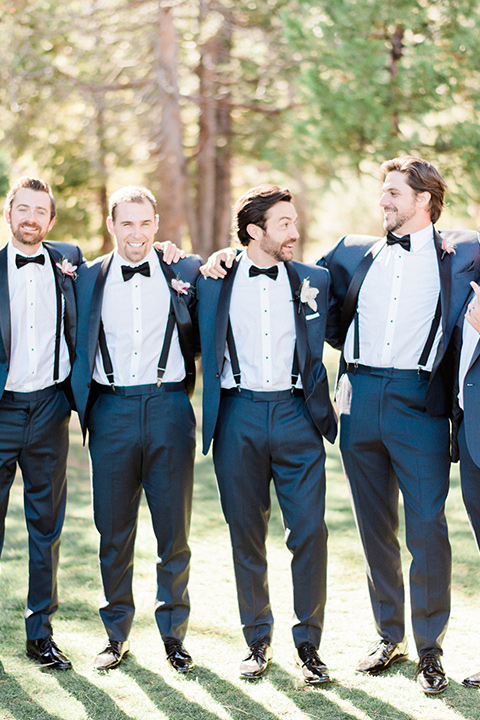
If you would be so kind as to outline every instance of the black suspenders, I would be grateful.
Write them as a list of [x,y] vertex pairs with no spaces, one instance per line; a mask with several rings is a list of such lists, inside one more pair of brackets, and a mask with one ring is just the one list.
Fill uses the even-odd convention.
[[[237,352],[232,330],[230,318],[228,320],[226,343],[229,351],[233,377],[235,382],[236,387],[240,393],[241,391],[240,382],[241,384],[241,374]],[[295,343],[291,376],[292,391],[294,390],[299,376],[299,366],[297,348],[297,344]]]
[[[161,386],[166,368],[169,353],[176,321],[173,306],[173,301],[170,299],[170,304],[168,317],[163,344],[157,367],[157,387]],[[100,319],[99,344],[104,370],[108,381],[113,391],[114,389],[114,375],[111,357],[108,350],[104,328],[103,321]]]
[[[368,271],[373,262],[386,243],[386,239],[382,239],[371,247],[364,256],[358,266],[353,276],[347,291],[342,309],[341,320],[341,327],[345,337],[351,322],[354,321],[354,362],[357,366],[360,355],[358,302],[359,293]],[[435,312],[427,339],[418,362],[418,372],[426,365],[433,346],[440,322],[441,316],[441,294],[439,294]]]

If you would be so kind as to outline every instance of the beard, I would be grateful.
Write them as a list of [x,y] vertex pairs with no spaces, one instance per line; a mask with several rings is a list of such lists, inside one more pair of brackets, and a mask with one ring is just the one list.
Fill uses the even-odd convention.
[[[11,228],[13,237],[20,243],[24,245],[30,246],[39,244],[46,236],[46,232],[43,231],[42,227],[34,223],[23,223]],[[30,230],[34,230],[36,232],[25,232],[26,227]]]
[[413,205],[401,214],[396,210],[394,214],[384,218],[383,226],[385,231],[395,232],[400,229],[414,216],[417,208]]
[[[260,243],[260,249],[267,253],[269,255],[277,262],[288,262],[292,259],[290,250],[284,250],[284,245],[280,245],[272,240],[266,232],[264,237]],[[289,244],[291,243],[285,243],[285,246]]]

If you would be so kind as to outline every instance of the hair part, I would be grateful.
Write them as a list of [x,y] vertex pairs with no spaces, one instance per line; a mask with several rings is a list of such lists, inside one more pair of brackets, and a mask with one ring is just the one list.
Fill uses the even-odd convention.
[[439,218],[444,207],[444,198],[447,185],[437,169],[430,163],[422,158],[411,156],[393,158],[381,164],[382,179],[383,181],[390,172],[395,171],[402,173],[405,177],[407,183],[414,191],[417,194],[425,192],[429,192],[431,196],[429,204],[429,210],[432,223],[435,223]]
[[51,221],[56,215],[56,204],[49,184],[45,181],[38,178],[25,176],[18,179],[10,189],[6,197],[4,209],[10,213],[12,208],[13,201],[17,191],[24,188],[33,190],[37,192],[42,192],[47,193],[50,199],[51,206],[50,215]]
[[241,244],[245,246],[249,245],[251,238],[247,230],[247,225],[252,224],[257,225],[265,231],[268,210],[279,202],[292,202],[292,193],[286,188],[281,188],[275,185],[264,184],[252,188],[239,198],[233,209],[233,220],[232,233],[236,233]]
[[109,199],[109,213],[113,221],[115,221],[115,215],[117,206],[121,203],[125,202],[142,203],[146,200],[150,202],[153,208],[155,216],[157,213],[157,204],[156,199],[152,192],[147,188],[142,186],[132,186],[123,187],[114,192]]

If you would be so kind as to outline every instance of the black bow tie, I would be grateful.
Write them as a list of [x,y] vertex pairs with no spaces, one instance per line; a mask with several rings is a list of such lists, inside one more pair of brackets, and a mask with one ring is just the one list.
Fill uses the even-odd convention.
[[410,251],[411,247],[410,234],[400,237],[398,237],[392,233],[393,232],[388,231],[387,236],[387,245],[400,244],[406,251]]
[[150,277],[150,267],[148,261],[147,261],[142,264],[135,267],[121,265],[121,269],[124,281],[129,281],[137,272],[147,277]]
[[260,268],[254,265],[251,265],[249,271],[249,277],[255,277],[263,274],[274,280],[276,280],[278,276],[278,265],[275,265],[268,268]]
[[25,256],[17,254],[15,260],[17,269],[19,269],[30,263],[35,263],[41,265],[45,264],[45,255],[29,256]]

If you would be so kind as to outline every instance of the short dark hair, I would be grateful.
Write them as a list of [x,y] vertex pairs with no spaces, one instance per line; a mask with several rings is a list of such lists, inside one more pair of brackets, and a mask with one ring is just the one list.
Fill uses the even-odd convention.
[[38,178],[24,176],[18,179],[10,189],[7,195],[5,203],[5,210],[11,211],[14,198],[18,190],[25,188],[40,192],[44,192],[48,194],[50,199],[51,205],[50,218],[53,219],[56,214],[56,204],[50,187],[48,183]]
[[292,195],[287,188],[281,188],[275,185],[264,184],[252,188],[239,198],[233,209],[233,232],[236,233],[241,244],[245,246],[249,245],[251,238],[247,231],[247,226],[251,223],[260,227],[265,231],[268,210],[279,202],[292,202]]
[[154,213],[157,214],[157,204],[156,199],[152,192],[146,187],[132,185],[123,187],[114,192],[110,197],[109,202],[109,213],[113,221],[115,220],[115,214],[116,208],[120,203],[125,202],[143,203],[146,199],[150,202],[154,210]]
[[394,158],[385,162],[381,165],[382,179],[386,178],[387,174],[393,171],[397,171],[405,175],[406,181],[416,194],[424,192],[428,192],[432,195],[429,205],[430,216],[433,224],[439,219],[444,206],[444,197],[447,185],[437,169],[430,163],[424,159],[412,156]]

